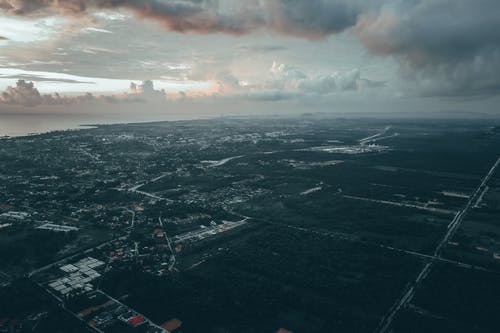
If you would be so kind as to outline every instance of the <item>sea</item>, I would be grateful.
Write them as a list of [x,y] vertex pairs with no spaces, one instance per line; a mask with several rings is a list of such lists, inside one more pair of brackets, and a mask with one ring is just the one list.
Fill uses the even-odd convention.
[[78,113],[74,114],[68,113],[64,114],[60,113],[40,113],[35,112],[27,114],[4,114],[0,113],[0,137],[17,137],[50,132],[55,131],[91,128],[97,125],[134,123],[162,121],[191,120],[198,119],[213,118],[213,116],[190,114],[165,114],[161,115],[157,114],[147,115],[117,114],[113,115],[107,114],[86,114]]

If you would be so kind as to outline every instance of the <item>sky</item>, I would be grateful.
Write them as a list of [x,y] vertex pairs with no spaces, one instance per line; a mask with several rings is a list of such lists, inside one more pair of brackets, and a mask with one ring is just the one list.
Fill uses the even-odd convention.
[[57,113],[59,118],[76,113],[102,115],[111,110],[127,110],[123,113],[136,120],[147,114],[216,114],[305,112],[391,112],[409,115],[440,113],[451,115],[498,115],[500,78],[500,1],[493,0],[179,0],[0,0],[0,116],[17,114],[42,116]]

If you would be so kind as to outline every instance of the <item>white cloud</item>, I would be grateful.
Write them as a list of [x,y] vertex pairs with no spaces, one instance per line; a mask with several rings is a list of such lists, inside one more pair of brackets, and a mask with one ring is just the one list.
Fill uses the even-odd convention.
[[94,27],[89,27],[82,29],[83,32],[92,33],[106,33],[110,34],[114,32],[108,30]]
[[[33,19],[27,19],[11,18],[0,14],[0,24],[2,36],[8,38],[8,42],[18,42],[27,43],[48,40],[57,32],[56,27],[64,21],[64,19],[51,17],[49,18]],[[8,44],[5,41],[4,44]]]
[[265,84],[263,88],[272,89],[278,89],[290,92],[316,94],[321,95],[344,91],[353,91],[368,87],[368,85],[361,83],[370,80],[362,79],[359,69],[354,69],[343,72],[338,71],[331,74],[311,76],[307,75],[294,67],[274,62],[270,69],[271,78]]
[[[4,90],[8,86],[14,86],[19,79],[26,79],[37,81],[37,87],[41,93],[51,93],[56,92],[66,94],[86,92],[101,93],[112,93],[125,92],[129,91],[131,79],[111,79],[105,78],[87,77],[62,73],[38,71],[30,71],[13,68],[0,68],[0,90]],[[210,82],[154,80],[155,86],[168,92],[204,90],[210,88],[211,84]]]

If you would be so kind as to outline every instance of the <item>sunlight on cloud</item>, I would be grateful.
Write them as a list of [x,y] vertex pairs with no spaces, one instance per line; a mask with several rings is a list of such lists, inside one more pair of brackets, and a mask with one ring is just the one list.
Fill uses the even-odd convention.
[[87,33],[93,33],[91,32],[98,33],[106,33],[111,34],[112,32],[108,30],[100,28],[92,27],[88,27],[83,29],[80,31]]
[[123,21],[132,16],[128,14],[128,15],[121,13],[113,11],[100,11],[102,12],[97,12],[93,14],[95,17],[106,20],[111,21]]
[[9,43],[10,41],[15,42],[24,42],[24,43],[48,40],[56,31],[57,26],[62,23],[65,19],[51,17],[47,18],[32,20],[14,18],[10,18],[5,16],[0,16],[1,35],[9,39],[0,45]]

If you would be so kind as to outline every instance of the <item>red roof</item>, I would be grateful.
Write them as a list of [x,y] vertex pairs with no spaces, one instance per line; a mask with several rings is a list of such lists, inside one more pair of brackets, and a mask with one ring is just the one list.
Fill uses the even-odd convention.
[[138,315],[131,318],[127,321],[128,323],[129,324],[133,326],[137,326],[144,322],[145,320],[146,319],[142,316]]

